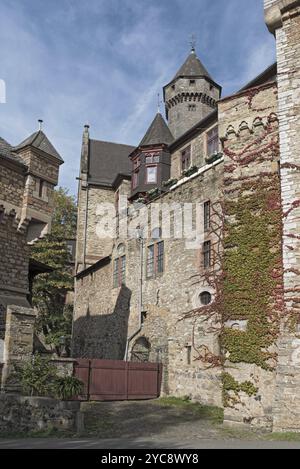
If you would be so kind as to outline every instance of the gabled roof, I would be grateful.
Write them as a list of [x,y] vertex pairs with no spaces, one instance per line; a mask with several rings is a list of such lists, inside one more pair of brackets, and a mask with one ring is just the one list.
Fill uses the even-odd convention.
[[136,148],[132,146],[109,142],[95,140],[89,139],[89,181],[93,183],[106,185],[111,187],[118,174],[122,174],[130,176],[131,172],[131,163],[128,157],[131,152]]
[[0,156],[1,156],[15,163],[18,163],[20,166],[20,164],[26,167],[26,166],[22,160],[17,154],[13,152],[13,148],[7,141],[0,137]]
[[172,81],[179,77],[184,77],[203,76],[212,80],[212,78],[207,70],[196,54],[195,50],[193,49],[192,49],[183,65],[181,67],[176,74]]
[[170,130],[162,116],[158,111],[155,117],[142,140],[139,145],[140,147],[145,146],[151,145],[162,144],[170,145],[174,140],[174,138]]
[[14,152],[22,149],[28,146],[31,146],[38,149],[43,151],[43,152],[48,154],[57,159],[63,164],[63,160],[57,151],[47,137],[42,130],[39,130],[31,135],[18,145],[13,148]]

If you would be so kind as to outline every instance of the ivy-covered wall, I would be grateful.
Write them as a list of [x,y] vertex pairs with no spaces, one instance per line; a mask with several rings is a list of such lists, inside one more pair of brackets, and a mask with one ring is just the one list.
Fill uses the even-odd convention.
[[277,84],[268,84],[259,88],[242,93],[220,103],[220,128],[225,159],[224,166],[224,257],[220,307],[223,320],[223,328],[221,334],[221,344],[224,357],[223,392],[225,411],[225,420],[266,427],[272,427],[272,407],[277,359],[276,348],[283,303],[282,264],[282,215],[279,170],[279,144],[278,123],[276,110],[277,102]]

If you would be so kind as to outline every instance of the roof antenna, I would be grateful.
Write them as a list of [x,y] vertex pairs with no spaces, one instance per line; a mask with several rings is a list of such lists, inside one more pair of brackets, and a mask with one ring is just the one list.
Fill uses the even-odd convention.
[[196,36],[193,32],[190,37],[190,43],[189,43],[191,47],[191,52],[194,53],[195,53],[196,45],[197,41]]
[[39,131],[43,130],[42,129],[43,120],[41,119],[38,120],[39,126]]
[[157,113],[160,113],[160,102],[161,104],[160,97],[160,93],[157,94],[158,100],[158,106]]

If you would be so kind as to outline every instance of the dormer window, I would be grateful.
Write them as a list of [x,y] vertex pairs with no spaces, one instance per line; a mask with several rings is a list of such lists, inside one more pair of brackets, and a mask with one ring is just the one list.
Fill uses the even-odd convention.
[[150,166],[146,166],[146,184],[156,184],[157,182],[157,166],[155,165],[148,165]]
[[193,78],[192,80],[190,80],[189,84],[191,85],[189,86],[193,86],[197,83],[196,82]]

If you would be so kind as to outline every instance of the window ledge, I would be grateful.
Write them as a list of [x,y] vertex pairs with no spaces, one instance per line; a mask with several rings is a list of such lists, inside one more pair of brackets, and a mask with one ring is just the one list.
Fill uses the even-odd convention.
[[184,177],[181,179],[174,185],[170,187],[169,191],[172,191],[179,187],[188,181],[192,180],[200,175],[205,173],[210,169],[216,166],[225,160],[223,155],[220,157],[219,155],[218,159],[213,162],[202,167],[196,172],[190,176],[186,177]]

